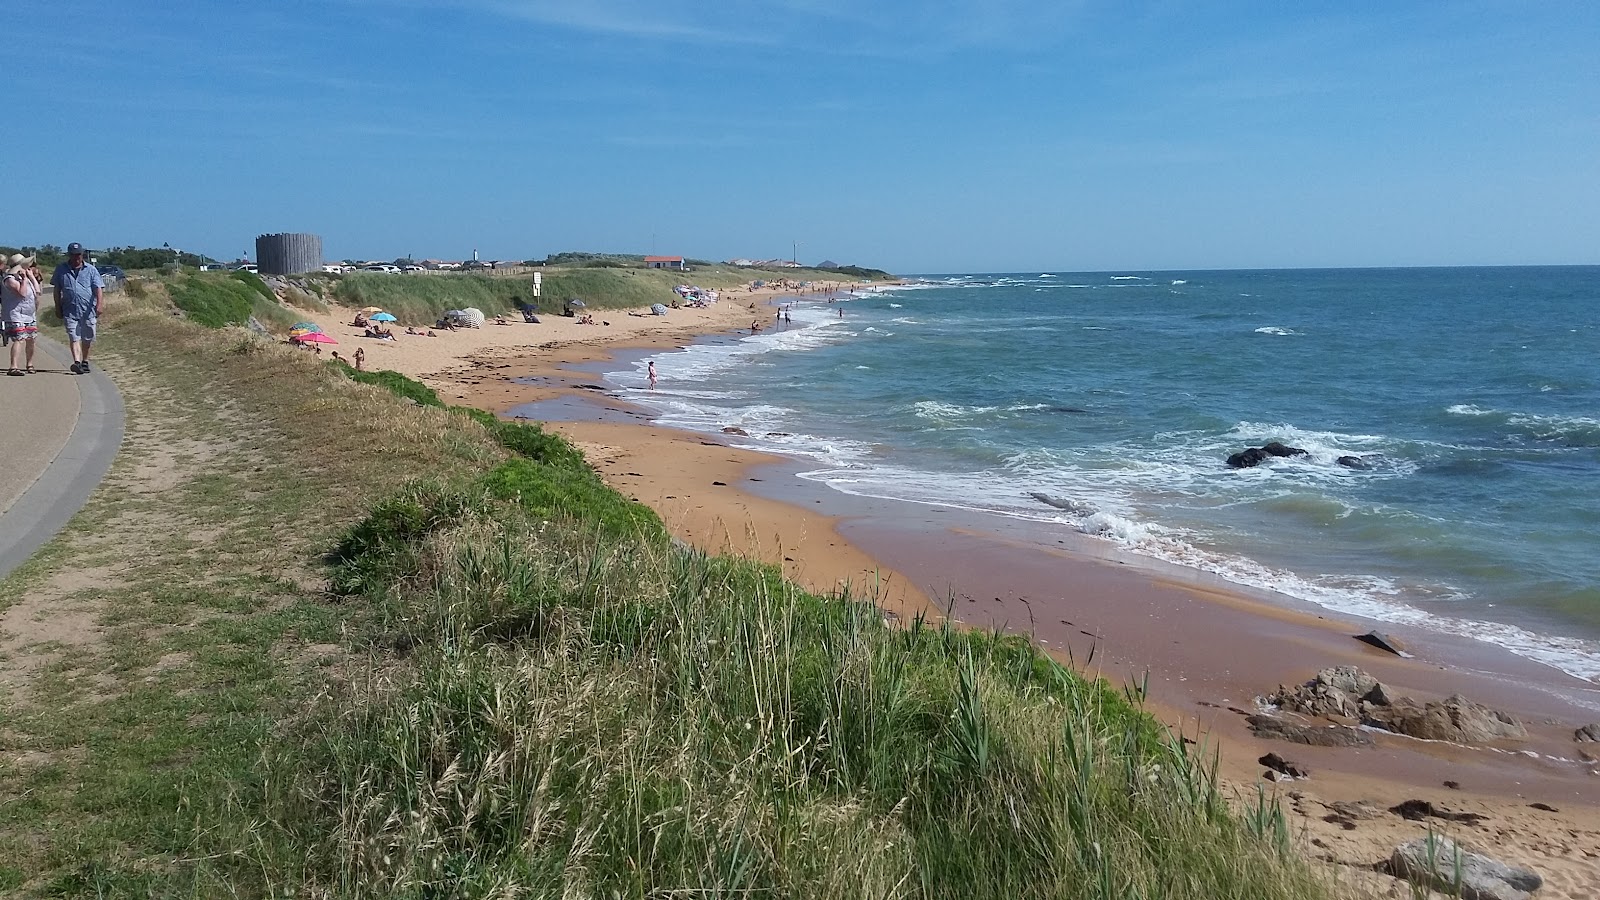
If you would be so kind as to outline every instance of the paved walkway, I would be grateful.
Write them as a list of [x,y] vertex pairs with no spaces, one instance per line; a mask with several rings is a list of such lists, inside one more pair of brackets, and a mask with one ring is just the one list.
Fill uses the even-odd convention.
[[69,373],[70,356],[65,346],[41,336],[36,354],[37,373],[19,378],[0,375],[0,579],[8,575],[56,534],[86,501],[110,467],[122,440],[123,408],[116,386],[98,367],[88,376],[75,376]]

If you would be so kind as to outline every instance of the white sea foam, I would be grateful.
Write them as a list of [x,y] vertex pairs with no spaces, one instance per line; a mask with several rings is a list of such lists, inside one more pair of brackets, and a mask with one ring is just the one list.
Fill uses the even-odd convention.
[[1284,336],[1301,334],[1291,329],[1277,326],[1266,326],[1254,329],[1255,333]]
[[1600,419],[1585,416],[1510,412],[1493,409],[1486,409],[1470,404],[1456,404],[1447,408],[1446,412],[1453,415],[1481,418],[1499,418],[1504,424],[1521,430],[1543,440],[1570,440],[1583,441],[1600,438]]
[[[1049,496],[1071,496],[1092,514],[1077,515],[1009,489],[1016,483],[989,473],[939,474],[898,469],[871,459],[849,470],[824,470],[802,473],[803,478],[824,483],[847,494],[996,513],[1010,517],[1062,524],[1082,533],[1114,542],[1126,551],[1216,575],[1237,584],[1279,593],[1337,612],[1423,628],[1495,644],[1522,656],[1586,679],[1600,679],[1600,643],[1538,634],[1514,626],[1430,613],[1404,602],[1402,586],[1391,580],[1373,575],[1305,576],[1197,545],[1184,530],[1142,520],[1115,494],[1102,493],[1090,500],[1079,500],[1071,489],[1051,488]],[[1093,485],[1100,473],[1079,487]]]
[[1146,280],[1142,276],[1124,275],[1118,276],[1111,276],[1111,280],[1116,281],[1139,280]]
[[889,308],[893,308],[897,309],[899,308],[903,308],[903,304],[893,303],[888,303]]
[[1187,280],[1178,279],[1170,281],[1170,284],[1174,286],[1185,285],[1188,283]]

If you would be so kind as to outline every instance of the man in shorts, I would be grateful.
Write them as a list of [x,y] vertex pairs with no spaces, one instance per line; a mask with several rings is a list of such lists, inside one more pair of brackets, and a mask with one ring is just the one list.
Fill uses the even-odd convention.
[[89,359],[98,317],[103,310],[103,282],[96,268],[87,262],[83,245],[75,242],[68,246],[68,260],[57,266],[52,279],[56,309],[65,324],[73,361],[71,371],[75,374],[87,374],[90,370]]

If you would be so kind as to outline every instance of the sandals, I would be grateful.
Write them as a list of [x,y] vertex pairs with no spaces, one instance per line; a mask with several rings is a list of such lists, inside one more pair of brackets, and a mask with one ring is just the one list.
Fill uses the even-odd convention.
[[26,374],[36,374],[36,368],[32,365],[28,365],[25,370]]
[[10,368],[6,374],[9,376],[15,376],[20,377],[26,375],[23,370],[15,368]]

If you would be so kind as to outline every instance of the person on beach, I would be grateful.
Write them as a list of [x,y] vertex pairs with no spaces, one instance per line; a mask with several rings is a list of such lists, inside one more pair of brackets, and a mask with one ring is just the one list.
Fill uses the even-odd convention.
[[353,355],[354,367],[356,371],[364,371],[365,354],[363,348],[358,348]]
[[36,300],[40,285],[35,258],[16,253],[8,258],[0,291],[0,299],[3,303],[3,321],[4,337],[10,346],[10,365],[7,375],[18,376],[35,373],[34,360],[37,331],[37,307]]
[[103,311],[103,282],[98,270],[87,262],[84,248],[80,243],[74,242],[68,245],[68,260],[58,265],[53,273],[54,299],[56,310],[64,322],[73,361],[71,368],[72,373],[82,375],[90,372],[90,355],[95,335],[98,315]]
[[649,385],[651,389],[655,389],[657,382],[657,373],[655,364],[652,359],[647,365],[647,370]]

